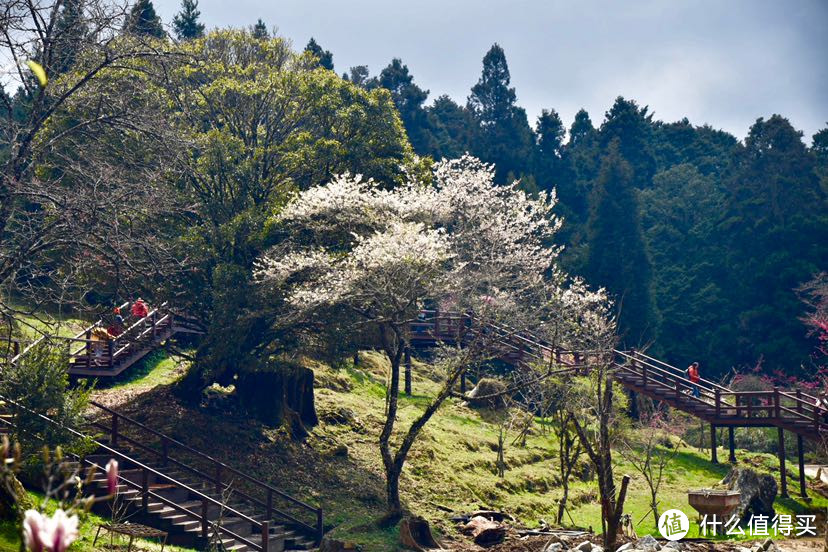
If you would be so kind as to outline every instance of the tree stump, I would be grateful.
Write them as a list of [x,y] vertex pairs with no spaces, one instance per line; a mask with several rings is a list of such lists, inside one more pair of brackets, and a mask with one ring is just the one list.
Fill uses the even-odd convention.
[[0,521],[14,521],[18,522],[22,521],[24,512],[29,509],[33,508],[33,504],[20,481],[11,473],[0,476]]
[[300,439],[307,435],[306,427],[316,425],[318,420],[314,404],[313,385],[314,375],[312,370],[293,364],[272,365],[264,369],[241,374],[236,384],[236,392],[242,406],[252,415],[264,423],[275,426],[286,423],[294,437]]
[[400,527],[400,541],[403,546],[419,552],[425,552],[426,549],[443,549],[440,545],[434,538],[430,530],[429,523],[424,519],[420,517],[410,517],[402,520]]

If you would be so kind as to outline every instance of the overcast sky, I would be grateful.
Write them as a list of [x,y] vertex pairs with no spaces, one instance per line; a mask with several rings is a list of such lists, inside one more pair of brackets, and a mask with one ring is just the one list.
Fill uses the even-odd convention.
[[[526,108],[532,123],[543,108],[556,108],[568,126],[579,108],[586,108],[597,125],[616,96],[622,95],[649,106],[660,120],[673,121],[687,116],[693,124],[709,124],[743,138],[754,120],[779,112],[805,133],[806,141],[828,121],[828,0],[641,0],[637,1],[475,0],[200,0],[199,8],[207,28],[249,26],[259,17],[302,49],[311,36],[333,53],[336,72],[340,73],[355,65],[368,65],[373,76],[397,56],[409,67],[418,85],[431,92],[428,102],[444,92],[462,104],[480,74],[482,57],[495,41],[505,49],[519,104]],[[153,0],[158,11],[168,25],[179,8],[180,0]]]

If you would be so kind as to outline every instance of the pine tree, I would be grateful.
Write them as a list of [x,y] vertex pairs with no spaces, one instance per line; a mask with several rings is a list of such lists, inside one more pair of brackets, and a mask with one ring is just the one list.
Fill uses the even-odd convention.
[[378,80],[380,86],[390,91],[415,152],[421,155],[433,155],[437,153],[438,146],[432,132],[433,124],[423,105],[430,91],[421,89],[415,84],[407,66],[398,58],[394,58],[390,64],[381,71]]
[[814,154],[803,144],[802,135],[782,116],[774,115],[767,120],[760,118],[752,127],[737,158],[733,177],[727,184],[728,214],[719,228],[719,235],[729,237],[727,257],[718,261],[727,268],[728,288],[733,302],[732,320],[739,334],[733,346],[739,353],[739,362],[752,365],[761,357],[770,367],[782,369],[806,363],[810,350],[798,319],[803,309],[793,290],[825,267],[828,256],[828,199],[820,184]]
[[471,149],[472,134],[475,123],[473,117],[469,111],[455,102],[448,95],[440,95],[427,110],[435,126],[433,130],[439,153],[438,157],[451,158],[460,157]]
[[570,128],[570,134],[569,147],[577,147],[592,139],[595,133],[595,129],[587,111],[581,108],[576,114],[573,123]]
[[656,163],[653,148],[654,139],[653,135],[652,116],[647,107],[639,108],[636,102],[619,96],[611,108],[606,114],[605,119],[599,130],[598,139],[601,151],[605,150],[613,141],[618,141],[619,152],[632,167],[636,188],[648,188],[656,171]]
[[529,172],[534,139],[528,121],[525,110],[517,106],[515,89],[510,86],[510,74],[504,51],[498,44],[494,44],[484,57],[481,78],[471,91],[467,106],[477,121],[479,139],[473,142],[473,152],[487,162],[495,163],[499,182],[504,182],[509,172],[519,175]]
[[259,18],[256,23],[251,29],[251,33],[254,38],[262,40],[270,38],[269,32],[266,25],[263,20]]
[[181,11],[173,18],[173,27],[178,39],[185,40],[199,38],[204,35],[205,27],[203,23],[199,22],[199,18],[201,13],[198,9],[198,0],[182,0],[182,4]]
[[164,31],[161,19],[157,14],[153,5],[152,0],[137,0],[131,9],[125,21],[124,30],[129,33],[136,35],[158,38],[162,38],[166,37],[166,32]]
[[333,54],[329,51],[325,50],[317,43],[313,37],[309,41],[305,48],[305,52],[308,52],[315,56],[319,61],[319,65],[323,68],[334,71]]
[[63,73],[69,70],[74,63],[77,55],[83,48],[83,43],[89,32],[87,20],[83,12],[83,0],[65,0],[60,15],[56,22],[54,37],[55,51],[52,64],[48,72],[55,73]]
[[590,198],[590,215],[587,228],[588,248],[586,278],[592,285],[605,287],[615,297],[619,311],[619,330],[626,346],[642,345],[655,338],[656,326],[652,286],[651,265],[641,227],[639,208],[631,166],[620,154],[618,141],[612,141],[602,159],[601,168]]
[[359,65],[350,68],[349,74],[343,74],[343,78],[358,86],[366,87],[370,79],[369,69],[367,65]]

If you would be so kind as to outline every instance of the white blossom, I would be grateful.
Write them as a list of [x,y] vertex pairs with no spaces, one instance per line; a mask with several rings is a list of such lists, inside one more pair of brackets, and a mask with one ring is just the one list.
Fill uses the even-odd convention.
[[561,248],[554,245],[554,237],[562,222],[553,212],[556,201],[554,193],[530,197],[518,188],[518,182],[503,186],[495,185],[493,168],[470,156],[435,163],[433,183],[427,184],[411,179],[404,185],[385,190],[378,182],[344,174],[325,184],[300,193],[274,217],[289,237],[257,261],[255,277],[269,293],[281,294],[294,311],[310,312],[322,306],[347,306],[369,317],[403,320],[427,301],[450,303],[458,310],[470,310],[541,331],[554,322],[558,335],[562,330],[574,335],[578,324],[593,325],[608,318],[604,291],[590,291],[581,280],[569,280],[556,264]]

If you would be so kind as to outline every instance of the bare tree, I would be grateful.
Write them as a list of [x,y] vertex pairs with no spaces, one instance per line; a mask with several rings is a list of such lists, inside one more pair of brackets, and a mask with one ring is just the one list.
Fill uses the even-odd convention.
[[[5,89],[19,87],[15,97],[0,92],[0,164],[0,315],[7,326],[45,303],[77,301],[99,275],[126,280],[126,274],[147,277],[162,264],[160,243],[152,238],[171,203],[158,184],[173,147],[151,148],[162,143],[163,120],[147,101],[136,77],[149,71],[152,61],[170,55],[165,41],[150,42],[120,35],[126,5],[104,0],[7,0],[0,4],[0,85]],[[31,76],[26,62],[35,61],[44,69],[47,81],[41,82]],[[24,297],[29,307],[22,312],[8,300],[12,296]]]
[[615,396],[615,384],[612,379],[614,360],[613,350],[616,343],[615,325],[607,322],[605,317],[582,321],[584,329],[580,342],[583,349],[591,352],[590,361],[592,365],[589,377],[591,388],[580,403],[571,410],[573,424],[583,448],[596,470],[601,506],[604,547],[608,550],[614,550],[622,517],[630,476],[622,476],[620,487],[616,487],[612,455],[612,450],[617,444],[623,415],[617,407]]
[[572,474],[583,453],[583,448],[576,431],[572,412],[565,408],[562,403],[557,403],[556,407],[552,409],[553,425],[553,430],[558,440],[558,470],[563,493],[559,503],[556,522],[559,526],[563,523],[563,517],[566,510],[569,494],[569,487]]
[[[659,519],[658,494],[667,468],[677,456],[679,447],[670,443],[670,423],[674,424],[672,430],[676,432],[675,421],[668,422],[666,409],[660,408],[644,416],[623,441],[620,451],[622,455],[644,478],[649,488],[651,501],[650,505],[656,527]],[[682,431],[678,430],[679,436]]]

